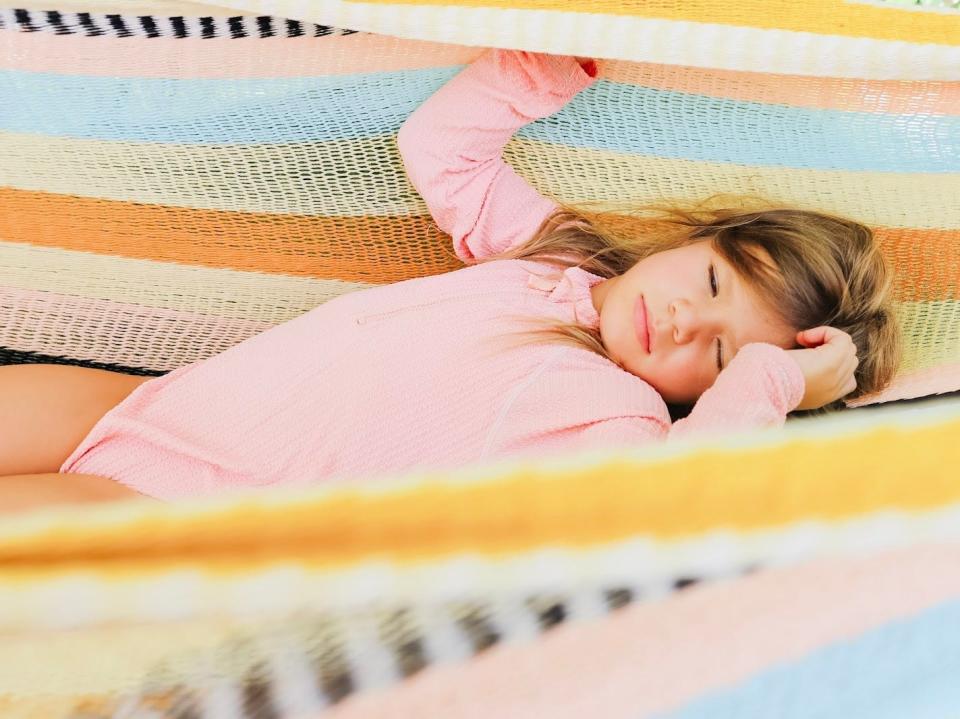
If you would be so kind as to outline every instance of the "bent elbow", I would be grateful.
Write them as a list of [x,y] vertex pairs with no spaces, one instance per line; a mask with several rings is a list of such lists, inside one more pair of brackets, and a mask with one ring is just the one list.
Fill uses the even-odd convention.
[[397,146],[401,157],[406,165],[410,159],[415,156],[419,147],[421,147],[420,135],[414,113],[400,126],[396,139]]

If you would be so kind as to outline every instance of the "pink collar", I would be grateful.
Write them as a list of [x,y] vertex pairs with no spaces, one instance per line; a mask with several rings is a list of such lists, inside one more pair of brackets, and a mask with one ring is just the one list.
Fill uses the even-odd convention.
[[590,289],[605,279],[575,266],[565,269],[560,275],[547,276],[530,273],[528,280],[528,287],[548,292],[550,301],[565,303],[572,303],[574,307],[574,315],[577,322],[588,327],[595,328],[599,327],[600,318],[594,307]]

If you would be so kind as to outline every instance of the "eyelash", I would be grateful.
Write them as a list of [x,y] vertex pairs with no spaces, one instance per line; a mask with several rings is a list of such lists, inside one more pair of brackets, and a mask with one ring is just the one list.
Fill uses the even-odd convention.
[[[715,269],[713,263],[709,267],[709,279],[712,297],[716,297],[718,294],[718,284]],[[723,367],[722,358],[722,345],[718,336],[717,343],[716,360],[718,371],[722,371]]]

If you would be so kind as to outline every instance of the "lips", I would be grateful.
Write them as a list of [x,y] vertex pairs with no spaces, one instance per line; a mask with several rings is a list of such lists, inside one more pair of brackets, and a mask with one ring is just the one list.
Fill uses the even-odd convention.
[[634,317],[635,329],[638,340],[646,352],[650,353],[651,341],[647,309],[642,295],[638,295],[634,310]]

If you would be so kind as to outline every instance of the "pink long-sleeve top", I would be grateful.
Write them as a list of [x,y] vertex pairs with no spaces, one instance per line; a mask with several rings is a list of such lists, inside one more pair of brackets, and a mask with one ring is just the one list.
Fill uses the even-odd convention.
[[[672,425],[665,403],[650,385],[589,350],[558,343],[518,344],[510,333],[531,329],[522,317],[544,317],[596,327],[599,321],[589,289],[602,279],[576,267],[561,271],[537,261],[495,259],[441,275],[416,279],[345,295],[216,355],[146,382],[102,418],[60,469],[111,477],[148,496],[169,499],[210,494],[237,487],[354,479],[413,470],[448,468],[521,453],[545,453],[606,446],[628,446],[720,428],[726,430],[780,424],[801,399],[804,381],[798,366],[779,348],[759,343],[743,347],[686,418]],[[480,260],[528,239],[557,204],[540,194],[502,161],[501,150],[519,127],[555,112],[596,79],[573,58],[495,50],[486,52],[426,101],[402,126],[397,140],[409,175],[439,226],[452,236],[455,250],[464,261]]]

